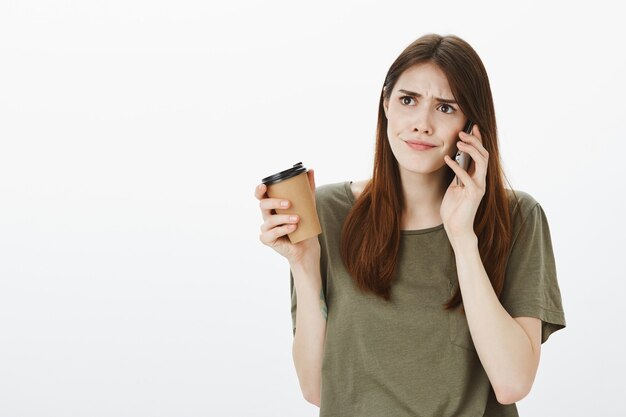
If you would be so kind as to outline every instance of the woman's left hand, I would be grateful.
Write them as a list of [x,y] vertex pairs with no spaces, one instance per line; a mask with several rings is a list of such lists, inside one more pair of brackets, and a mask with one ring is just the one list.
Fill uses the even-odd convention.
[[462,183],[457,186],[455,177],[444,195],[440,209],[440,214],[448,237],[452,243],[457,240],[462,240],[468,237],[475,237],[473,225],[477,209],[486,191],[486,176],[489,158],[489,154],[482,144],[482,139],[478,126],[474,125],[471,135],[461,131],[459,135],[461,139],[458,143],[458,150],[468,153],[473,160],[467,172],[461,168],[456,161],[447,155],[443,158]]

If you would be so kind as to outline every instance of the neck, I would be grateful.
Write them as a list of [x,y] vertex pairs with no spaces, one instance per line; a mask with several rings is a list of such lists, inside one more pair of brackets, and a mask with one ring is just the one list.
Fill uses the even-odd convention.
[[403,217],[401,224],[403,229],[416,229],[433,227],[441,224],[440,207],[448,185],[444,183],[446,178],[445,166],[438,171],[428,174],[421,174],[408,171],[400,168],[400,172],[404,201]]

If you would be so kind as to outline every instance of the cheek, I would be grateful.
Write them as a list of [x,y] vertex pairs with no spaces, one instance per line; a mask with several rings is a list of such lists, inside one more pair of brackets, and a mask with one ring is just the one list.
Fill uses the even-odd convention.
[[388,112],[387,123],[387,129],[389,134],[397,135],[399,133],[403,130],[404,123],[402,115],[394,111],[390,108]]
[[398,133],[397,121],[398,120],[392,117],[387,118],[387,134],[389,138],[390,139],[395,138]]
[[449,139],[444,142],[444,147],[443,152],[453,158],[457,151],[457,147],[456,142],[457,144],[457,139],[455,138],[451,138],[453,139]]

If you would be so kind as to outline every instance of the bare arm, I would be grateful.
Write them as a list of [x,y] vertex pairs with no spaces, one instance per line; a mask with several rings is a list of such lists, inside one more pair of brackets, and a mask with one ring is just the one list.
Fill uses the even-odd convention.
[[482,144],[482,137],[478,126],[474,125],[471,133],[459,132],[459,149],[469,153],[473,161],[472,168],[466,171],[446,155],[444,160],[462,182],[462,185],[451,183],[443,199],[440,211],[443,222],[455,254],[458,278],[468,325],[479,358],[494,390],[498,401],[503,404],[513,403],[525,397],[532,387],[540,359],[541,323],[539,319],[528,317],[513,319],[497,298],[481,259],[478,247],[478,241],[473,227],[477,210],[486,190],[486,176],[489,157],[489,153]]
[[323,296],[319,261],[307,267],[300,265],[292,267],[292,271],[297,298],[296,331],[293,346],[293,359],[303,396],[310,403],[320,406],[321,390],[321,371],[326,329],[326,306]]
[[[261,227],[260,241],[288,259],[294,279],[294,286],[297,298],[296,332],[293,344],[293,358],[300,386],[305,399],[319,407],[321,394],[321,368],[326,328],[326,305],[323,297],[320,267],[320,246],[317,236],[305,240],[293,245],[286,235],[295,230],[300,219],[299,216],[276,214],[275,209],[289,207],[291,202],[283,199],[267,198],[267,187],[260,183],[255,190],[255,196],[259,201],[261,211],[264,221]],[[311,168],[307,173],[312,191],[315,190],[314,172]]]
[[503,404],[510,404],[520,400],[529,393],[535,378],[540,359],[541,323],[537,318],[512,318],[501,304],[496,295],[482,263],[476,242],[476,240],[469,240],[455,247],[455,252],[459,282],[469,328],[478,355],[492,385],[499,402]]

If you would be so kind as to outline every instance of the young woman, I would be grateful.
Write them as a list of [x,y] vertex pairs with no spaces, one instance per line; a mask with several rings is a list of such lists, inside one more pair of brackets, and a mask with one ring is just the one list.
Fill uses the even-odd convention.
[[[515,404],[529,393],[539,365],[541,345],[553,332],[566,327],[546,215],[530,194],[505,188],[499,153],[494,107],[487,74],[475,50],[459,37],[430,34],[417,39],[403,51],[390,68],[381,91],[373,177],[367,181],[334,183],[315,188],[313,169],[308,172],[323,232],[320,236],[292,245],[285,235],[296,229],[299,218],[276,214],[275,210],[290,202],[268,198],[263,183],[255,189],[263,217],[260,240],[288,259],[291,270],[292,310],[294,339],[293,357],[302,392],[308,401],[319,406],[321,417],[438,416],[518,416]],[[458,149],[472,158],[467,172],[454,159]],[[474,124],[470,134],[462,132],[467,123]]]

